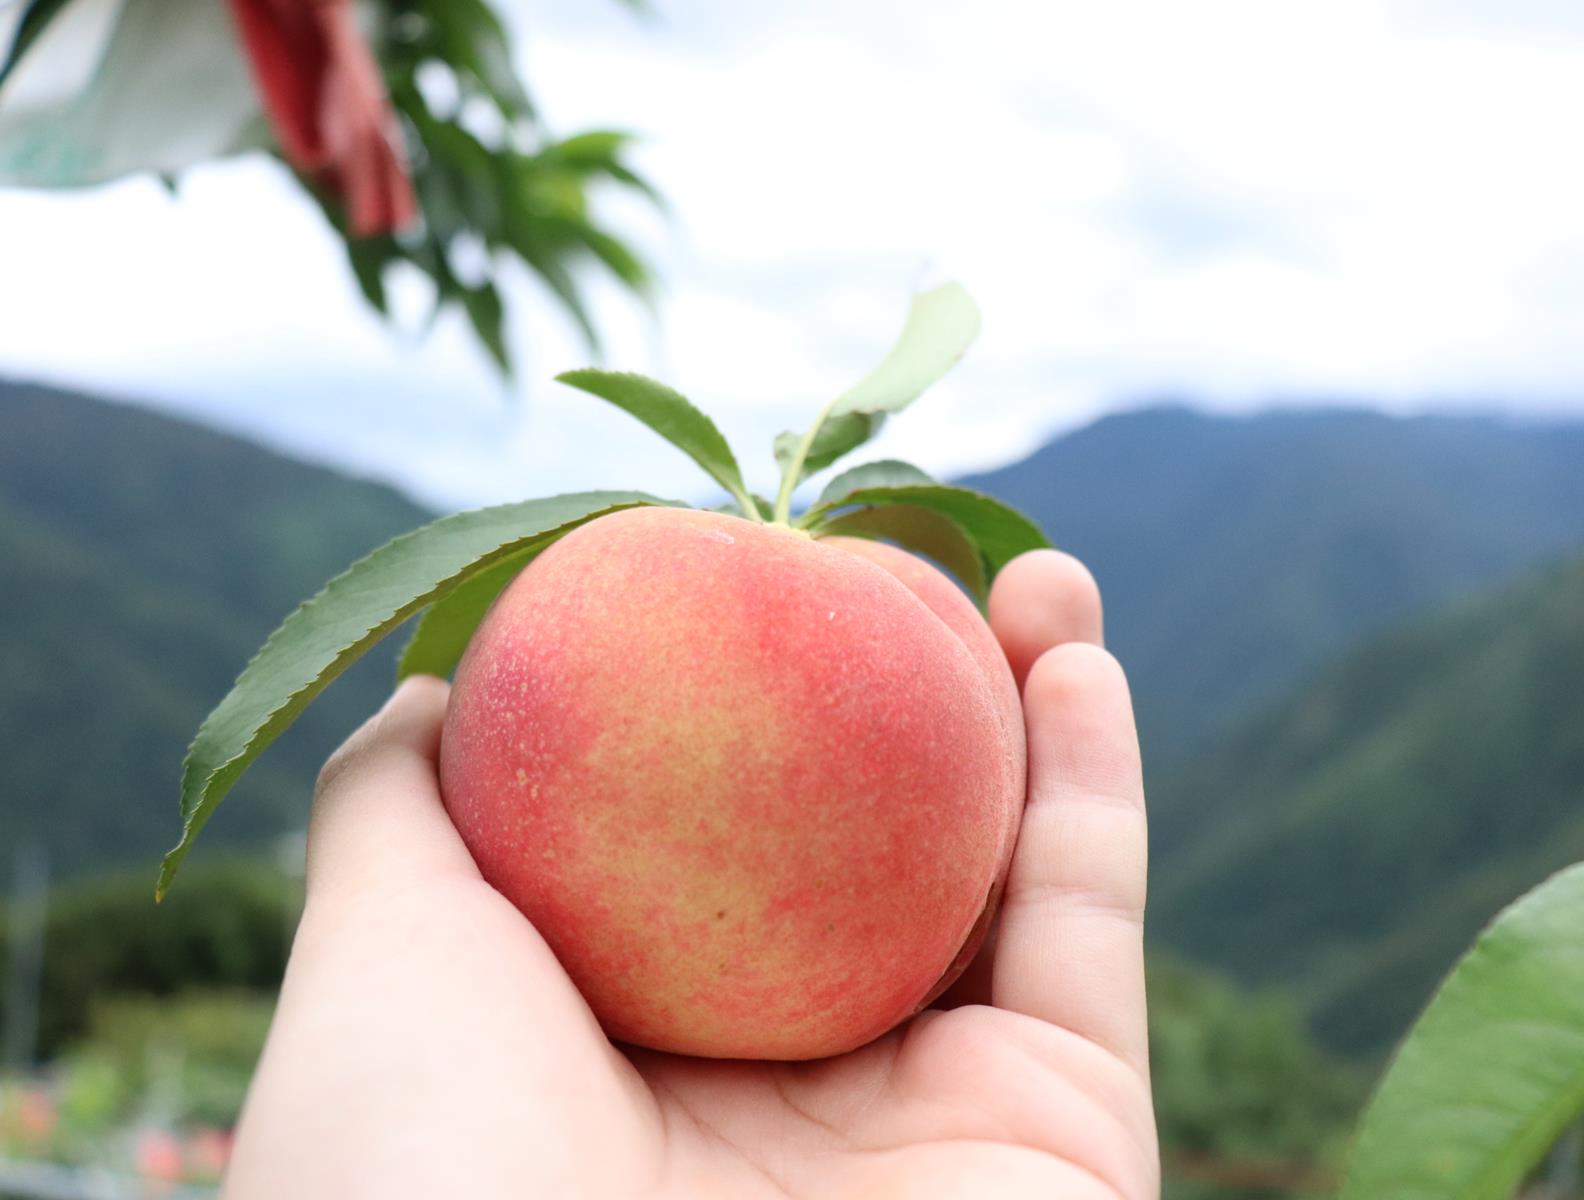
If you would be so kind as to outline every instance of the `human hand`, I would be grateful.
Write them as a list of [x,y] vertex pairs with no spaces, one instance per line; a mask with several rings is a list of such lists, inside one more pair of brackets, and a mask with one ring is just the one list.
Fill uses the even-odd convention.
[[1029,798],[993,943],[939,1006],[854,1053],[804,1064],[701,1060],[612,1045],[536,930],[482,879],[441,805],[435,763],[448,688],[430,677],[412,680],[332,758],[322,774],[309,833],[306,904],[270,1036],[243,1113],[225,1191],[227,1197],[690,1197],[1040,1197],[1064,1200],[1152,1200],[1160,1186],[1148,1070],[1142,943],[1146,840],[1138,746],[1123,672],[1101,648],[1099,597],[1089,576],[1072,558],[1045,550],[1017,558],[998,577],[989,618],[1023,688],[1029,745]]

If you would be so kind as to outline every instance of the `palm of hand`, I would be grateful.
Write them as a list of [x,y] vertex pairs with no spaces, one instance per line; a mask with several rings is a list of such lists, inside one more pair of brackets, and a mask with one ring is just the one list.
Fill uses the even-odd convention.
[[1154,1187],[1152,1129],[1147,1085],[1126,1065],[1086,1039],[1041,1022],[983,1005],[925,1013],[906,1027],[847,1056],[809,1064],[714,1063],[642,1053],[633,1062],[656,1102],[676,1169],[676,1195],[708,1195],[714,1180],[721,1195],[911,1197],[975,1195],[1106,1198],[1147,1196]]
[[1030,798],[994,944],[938,1007],[850,1055],[802,1064],[702,1060],[612,1046],[536,931],[481,879],[440,807],[433,764],[445,686],[433,681],[405,691],[326,768],[310,835],[308,903],[271,1039],[246,1106],[227,1195],[493,1195],[741,1197],[1059,1197],[1063,1200],[1147,1200],[1159,1191],[1145,1041],[1141,941],[1144,833],[1136,748],[1125,685],[1113,661],[1097,649],[1099,612],[1091,581],[1072,560],[1045,551],[1008,566],[992,599],[991,620],[1024,687],[1030,742]]

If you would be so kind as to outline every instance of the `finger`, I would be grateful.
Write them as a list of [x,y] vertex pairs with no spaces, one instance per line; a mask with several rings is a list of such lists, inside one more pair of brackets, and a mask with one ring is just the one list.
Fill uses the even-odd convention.
[[310,898],[360,893],[450,872],[478,877],[472,859],[445,812],[438,789],[437,758],[449,686],[430,676],[414,676],[404,682],[384,707],[348,739],[321,771],[308,833],[307,882]]
[[[1102,617],[1100,593],[1092,575],[1076,557],[1054,550],[1038,550],[1019,555],[997,575],[989,601],[990,624],[1007,657],[1020,689],[1035,659],[1054,646],[1073,641],[1101,644]],[[999,935],[998,916],[977,956],[935,1004],[942,1008],[991,1003],[994,954]]]
[[1010,663],[1017,682],[1021,688],[1034,662],[1051,647],[1069,642],[1103,643],[1103,626],[1100,593],[1093,576],[1079,560],[1058,550],[1037,550],[1018,556],[998,574],[989,599],[989,621]]
[[1106,651],[1085,644],[1067,644],[1045,652],[1031,669],[1024,694],[1030,758],[1029,798],[1013,859],[1003,906],[993,981],[995,1006],[1037,1017],[1097,1042],[1145,1073],[1148,1067],[1143,964],[1143,916],[1146,884],[1147,842],[1141,768],[1128,688],[1120,666]]

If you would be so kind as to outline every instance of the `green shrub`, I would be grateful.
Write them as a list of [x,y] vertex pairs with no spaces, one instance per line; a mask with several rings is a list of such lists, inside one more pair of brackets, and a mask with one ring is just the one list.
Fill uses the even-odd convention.
[[[111,876],[51,891],[48,901],[39,1012],[39,1056],[48,1059],[88,1032],[94,1002],[111,996],[164,996],[199,988],[274,991],[282,976],[301,901],[301,883],[259,862],[239,860],[195,864],[165,902],[155,906],[149,872]],[[4,919],[0,913],[0,943],[4,938]],[[0,944],[0,970],[4,970],[4,947]]]

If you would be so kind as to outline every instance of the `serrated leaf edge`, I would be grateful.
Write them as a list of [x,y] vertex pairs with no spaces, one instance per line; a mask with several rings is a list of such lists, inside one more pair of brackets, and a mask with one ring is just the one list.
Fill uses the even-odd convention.
[[464,572],[457,572],[369,627],[308,684],[291,692],[259,722],[241,749],[195,782],[193,757],[220,706],[300,615],[322,601],[331,588],[354,575],[365,562],[434,527],[433,523],[402,534],[354,561],[286,616],[249,660],[215,709],[206,717],[187,748],[181,780],[182,830],[178,844],[163,856],[155,891],[156,901],[163,898],[196,837],[226,794],[209,797],[215,781],[241,762],[232,783],[286,727],[272,728],[277,718],[305,695],[310,702],[376,641],[457,585],[462,574],[486,567],[516,549],[541,539],[547,544],[586,521],[621,509],[674,503],[651,497],[608,506],[552,529],[499,543],[469,564]]
[[[425,640],[425,629],[445,601],[490,571],[521,556],[523,570],[548,546],[548,542],[543,545],[533,543],[519,551],[512,551],[501,555],[490,562],[478,565],[460,578],[442,594],[431,599],[418,616],[418,623],[398,657],[396,676],[398,683],[413,674],[423,673],[410,664],[416,648]],[[502,587],[509,586],[510,579]]]

